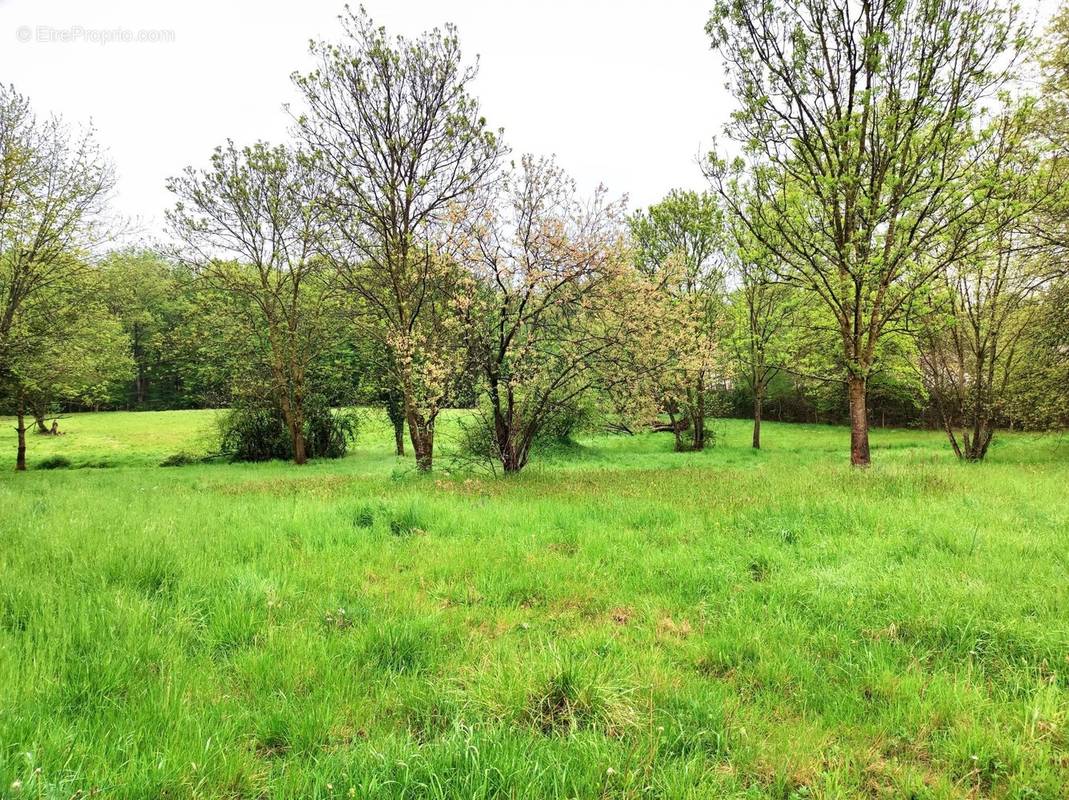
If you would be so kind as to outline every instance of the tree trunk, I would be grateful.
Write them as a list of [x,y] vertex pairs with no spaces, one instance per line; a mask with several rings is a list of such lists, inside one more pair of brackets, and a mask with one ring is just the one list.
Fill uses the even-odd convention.
[[520,445],[518,446],[510,446],[501,451],[501,456],[502,466],[505,473],[512,474],[520,472],[526,464],[528,459],[528,447]]
[[33,414],[35,427],[38,434],[46,435],[52,432],[48,425],[47,425],[44,413],[38,410],[34,410]]
[[17,413],[17,430],[18,444],[16,466],[16,471],[26,471],[26,436],[25,413],[25,404],[21,393],[18,400]]
[[693,424],[693,451],[704,451],[705,443],[705,405],[704,382],[699,380],[692,414]]
[[433,441],[434,435],[433,422],[427,422],[414,412],[410,411],[408,417],[409,434],[416,460],[417,469],[422,472],[428,472],[432,469],[433,459]]
[[294,462],[298,465],[304,465],[307,461],[306,441],[299,423],[294,426],[292,434],[293,436]]
[[853,466],[864,467],[870,465],[869,428],[867,413],[867,390],[865,377],[851,375],[848,381],[851,430],[851,462]]
[[959,449],[959,457],[969,461],[978,462],[983,461],[993,438],[994,428],[988,421],[982,421],[974,427],[973,436],[965,436],[966,446],[963,454]]
[[303,429],[303,414],[299,396],[292,401],[284,392],[282,399],[282,410],[283,418],[289,430],[293,454],[294,463],[301,466],[307,462],[306,444]]
[[687,426],[677,423],[676,416],[676,409],[674,404],[669,404],[666,410],[670,420],[670,427],[675,439],[674,446],[676,451],[680,452],[685,450],[681,433],[685,430]]
[[755,390],[753,408],[753,424],[752,445],[753,449],[761,449],[761,426],[763,410],[763,397],[760,389]]
[[143,406],[146,398],[147,390],[147,378],[144,360],[143,348],[141,342],[141,331],[139,323],[135,323],[133,327],[132,345],[133,355],[136,365],[135,392],[136,397],[135,402],[138,408]]

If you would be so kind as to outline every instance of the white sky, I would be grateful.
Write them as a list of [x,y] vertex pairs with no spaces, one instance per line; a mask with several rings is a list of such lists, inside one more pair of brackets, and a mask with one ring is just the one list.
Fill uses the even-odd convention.
[[[298,3],[245,0],[190,0],[163,3],[141,0],[0,0],[0,79],[28,95],[39,113],[59,112],[70,122],[92,121],[118,170],[119,183],[113,206],[121,215],[140,218],[146,236],[162,229],[162,213],[172,202],[164,181],[188,164],[205,165],[213,147],[229,137],[240,143],[286,140],[289,122],[281,104],[296,100],[288,75],[311,67],[306,46],[310,38],[337,38],[342,0],[302,0]],[[473,88],[492,127],[502,127],[514,153],[554,154],[586,191],[603,182],[613,194],[628,193],[632,206],[649,205],[673,187],[703,188],[697,157],[709,147],[728,111],[724,80],[703,28],[712,0],[364,0],[372,17],[393,32],[413,35],[448,21],[456,23],[466,57],[480,56],[480,75]],[[173,42],[87,42],[93,30],[173,30]],[[47,41],[68,32],[79,41]]]
[[[337,38],[342,0],[170,0],[0,0],[0,78],[29,95],[39,113],[57,112],[72,122],[93,121],[119,172],[119,184],[113,207],[122,216],[140,219],[142,233],[151,237],[162,230],[162,212],[173,203],[164,182],[188,164],[205,165],[213,147],[229,137],[242,144],[259,139],[285,141],[290,123],[281,104],[295,100],[289,73],[311,67],[306,48],[309,38]],[[711,51],[703,27],[713,0],[364,0],[373,17],[394,32],[412,35],[450,20],[457,24],[466,56],[481,56],[481,71],[474,90],[492,127],[503,127],[514,153],[554,154],[586,191],[603,182],[615,194],[628,193],[633,207],[649,205],[673,187],[704,188],[696,159],[709,148],[731,109],[717,55]],[[87,41],[96,31],[173,31],[172,42]],[[1028,0],[1046,18],[1058,0]],[[46,41],[68,33],[78,41]]]

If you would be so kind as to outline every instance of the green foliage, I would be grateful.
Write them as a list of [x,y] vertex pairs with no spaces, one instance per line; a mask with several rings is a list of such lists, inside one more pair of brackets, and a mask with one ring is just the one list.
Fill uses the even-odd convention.
[[[668,288],[674,291],[693,292],[704,290],[720,291],[723,278],[724,221],[722,212],[713,194],[690,191],[674,190],[646,211],[638,211],[627,220],[635,246],[635,255],[639,268],[652,277],[673,277],[673,282]],[[666,269],[674,257],[680,257],[686,267],[676,276],[671,276]]]
[[226,308],[219,296],[196,284],[188,267],[174,263],[150,249],[123,249],[109,253],[100,266],[100,299],[120,321],[127,336],[134,369],[126,382],[114,389],[106,404],[114,408],[178,409],[220,405],[228,400],[229,378],[241,356],[230,333],[234,310]]
[[[603,417],[592,395],[576,397],[554,409],[553,413],[546,415],[544,423],[539,426],[532,442],[531,450],[533,454],[544,456],[576,448],[579,436],[595,431]],[[491,406],[484,400],[471,413],[458,422],[459,432],[456,438],[456,453],[454,461],[461,468],[469,465],[496,471],[500,464],[501,459],[494,431],[494,418]]]
[[[293,443],[281,410],[269,402],[246,401],[233,406],[220,420],[220,451],[235,461],[264,461],[278,459],[291,459],[293,455]],[[305,405],[304,433],[308,458],[342,458],[357,432],[357,420],[354,414],[344,410],[336,412],[323,402],[314,399]]]

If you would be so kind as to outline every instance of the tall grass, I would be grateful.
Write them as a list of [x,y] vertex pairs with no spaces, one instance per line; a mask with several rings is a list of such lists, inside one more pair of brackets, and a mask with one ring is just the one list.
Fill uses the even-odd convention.
[[673,454],[670,436],[600,437],[510,480],[446,472],[424,478],[393,456],[385,422],[369,419],[349,458],[298,468],[288,464],[156,466],[170,455],[210,451],[211,412],[76,415],[63,422],[65,437],[31,439],[30,463],[66,457],[68,469],[13,474],[13,433],[0,476],[0,797],[376,798],[1065,797],[1069,768],[1069,454],[1057,437],[1004,436],[985,465],[958,465],[935,433],[876,431],[873,469],[853,472],[846,463],[845,429],[768,424],[766,451],[751,453],[744,422],[723,421],[717,447],[704,454]]

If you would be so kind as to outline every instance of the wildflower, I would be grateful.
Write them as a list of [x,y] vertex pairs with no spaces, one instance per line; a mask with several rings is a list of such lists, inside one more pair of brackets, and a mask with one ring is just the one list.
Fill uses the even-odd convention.
[[22,784],[21,780],[16,780],[11,783],[10,788],[12,792],[18,792],[22,789]]

